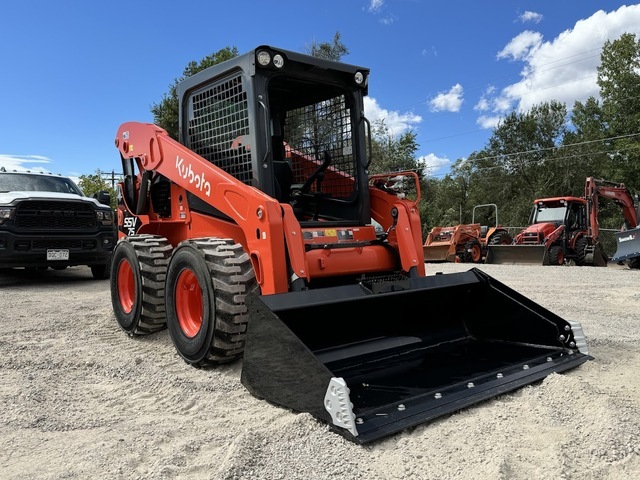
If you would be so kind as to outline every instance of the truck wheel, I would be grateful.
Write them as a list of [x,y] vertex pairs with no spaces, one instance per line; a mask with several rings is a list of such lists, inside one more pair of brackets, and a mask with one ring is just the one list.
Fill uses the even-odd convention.
[[259,289],[250,259],[241,245],[229,239],[206,238],[182,242],[175,250],[168,266],[165,298],[168,330],[175,347],[186,362],[198,367],[229,362],[241,357],[243,353],[248,315],[245,300],[246,295]]
[[94,279],[101,280],[110,278],[110,264],[105,264],[103,265],[94,265],[90,266],[91,271]]
[[588,241],[585,237],[581,237],[576,240],[575,244],[576,256],[575,261],[577,266],[582,266],[586,265],[586,250],[588,245]]
[[550,247],[548,254],[549,254],[549,264],[558,266],[559,265],[563,265],[564,261],[564,253],[562,247],[558,245],[553,245],[555,246]]
[[139,334],[149,334],[166,328],[166,320],[164,300],[165,279],[168,262],[172,248],[168,241],[163,237],[155,235],[137,235],[126,237],[117,243],[113,253],[112,260],[110,288],[113,308],[116,319],[123,330],[131,336]]

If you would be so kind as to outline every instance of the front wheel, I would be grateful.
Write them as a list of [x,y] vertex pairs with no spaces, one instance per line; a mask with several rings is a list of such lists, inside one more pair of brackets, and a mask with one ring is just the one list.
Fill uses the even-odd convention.
[[186,362],[198,367],[213,364],[226,363],[241,357],[244,350],[245,335],[248,317],[245,296],[258,289],[252,265],[242,246],[229,239],[206,238],[184,241],[174,251],[167,271],[165,299],[168,330],[175,347]]
[[565,256],[562,247],[558,245],[553,245],[549,250],[549,261],[550,265],[563,265]]
[[106,264],[98,265],[91,265],[90,267],[92,274],[93,278],[97,280],[102,280],[110,278],[110,264]]
[[463,262],[481,263],[483,255],[482,248],[480,244],[477,240],[473,240],[465,243],[465,250],[463,256]]
[[153,235],[136,235],[123,238],[115,247],[112,258],[110,288],[114,313],[120,327],[129,335],[148,334],[164,329],[166,325],[164,298],[165,278],[168,261],[172,248],[168,241],[164,237]]

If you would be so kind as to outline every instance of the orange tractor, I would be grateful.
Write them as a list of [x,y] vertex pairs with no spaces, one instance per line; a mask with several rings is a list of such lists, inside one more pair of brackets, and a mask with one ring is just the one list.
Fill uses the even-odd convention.
[[[446,227],[433,227],[425,240],[423,247],[425,262],[443,262],[482,263],[486,256],[488,245],[496,245],[511,244],[513,239],[508,230],[498,224],[498,218],[497,205],[493,204],[475,205],[472,214],[472,223]],[[494,211],[495,225],[490,227],[479,223],[475,223],[476,209],[491,207]]]
[[[213,367],[242,358],[241,383],[256,397],[298,412],[308,412],[353,442],[367,443],[577,366],[590,359],[581,326],[561,318],[476,269],[448,275],[426,275],[418,203],[421,199],[417,174],[408,172],[369,175],[371,130],[363,108],[369,80],[368,68],[325,60],[265,45],[206,69],[178,83],[180,141],[173,139],[160,126],[127,121],[118,128],[115,140],[125,176],[118,188],[118,225],[121,237],[113,253],[110,285],[114,317],[127,336],[152,334],[166,328],[179,357],[194,367]],[[463,303],[506,313],[492,316],[451,315],[451,305]]]

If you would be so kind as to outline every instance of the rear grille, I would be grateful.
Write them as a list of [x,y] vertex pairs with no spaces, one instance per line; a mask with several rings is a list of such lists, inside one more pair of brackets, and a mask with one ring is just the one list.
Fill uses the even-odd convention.
[[27,201],[23,202],[17,207],[15,217],[15,227],[21,231],[36,232],[44,231],[49,232],[79,230],[94,229],[97,225],[96,215],[94,209],[89,205],[83,202],[59,201],[43,200],[45,201]]

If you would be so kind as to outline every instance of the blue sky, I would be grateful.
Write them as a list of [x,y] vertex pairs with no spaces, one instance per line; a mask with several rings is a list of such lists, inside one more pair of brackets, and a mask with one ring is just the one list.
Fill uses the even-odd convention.
[[185,66],[225,47],[237,47],[241,54],[263,44],[306,53],[312,42],[329,42],[337,31],[350,52],[342,61],[371,68],[370,87],[364,110],[371,121],[382,118],[395,135],[411,129],[417,134],[418,152],[432,176],[442,177],[453,162],[483,148],[500,118],[517,108],[526,110],[542,101],[559,100],[571,108],[575,101],[598,95],[596,72],[603,42],[627,32],[640,36],[640,5],[614,1],[561,0],[429,1],[425,0],[221,1],[194,0],[184,2],[152,1],[25,0],[3,4],[0,26],[0,166],[21,170],[41,170],[73,176],[122,169],[114,140],[118,126],[125,121],[153,122],[150,106],[159,102]]

